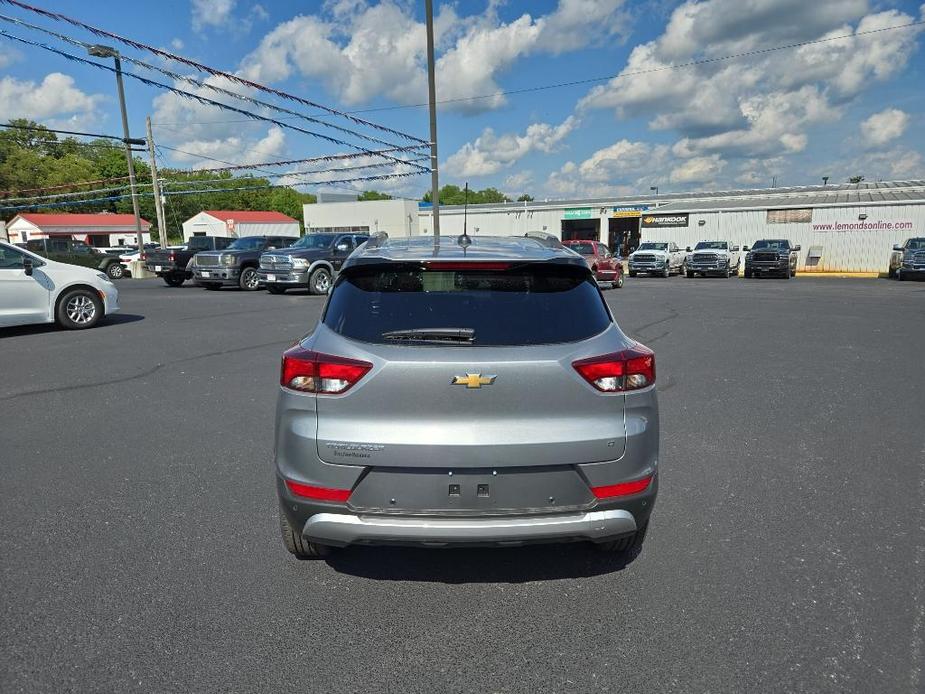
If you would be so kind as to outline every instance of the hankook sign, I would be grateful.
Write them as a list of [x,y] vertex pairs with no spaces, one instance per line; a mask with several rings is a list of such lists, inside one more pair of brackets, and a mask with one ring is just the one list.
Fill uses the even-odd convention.
[[655,214],[642,216],[642,227],[654,228],[673,227],[687,227],[689,222],[689,215],[685,213],[683,214]]

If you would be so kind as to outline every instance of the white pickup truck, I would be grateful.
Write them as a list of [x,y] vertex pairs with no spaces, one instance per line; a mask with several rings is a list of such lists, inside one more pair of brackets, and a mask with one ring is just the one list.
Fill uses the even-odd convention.
[[732,246],[726,241],[702,241],[697,243],[693,250],[689,246],[686,250],[688,254],[686,260],[686,277],[691,278],[698,274],[705,276],[713,274],[728,278],[734,275],[738,275],[741,261],[740,250],[738,246]]
[[668,278],[671,273],[683,274],[685,270],[685,253],[679,249],[674,242],[644,242],[628,257],[628,269],[630,277],[635,277],[639,272]]

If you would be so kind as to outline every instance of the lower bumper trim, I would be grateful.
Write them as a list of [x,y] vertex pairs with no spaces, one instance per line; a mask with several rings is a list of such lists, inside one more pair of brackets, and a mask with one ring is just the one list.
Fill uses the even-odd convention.
[[596,540],[629,534],[636,531],[637,525],[632,513],[625,510],[607,510],[581,513],[513,518],[464,518],[466,519],[370,516],[330,513],[315,514],[308,519],[302,531],[303,537],[310,541],[336,546],[355,544],[420,544],[434,546],[461,544],[513,544],[532,541],[581,539]]

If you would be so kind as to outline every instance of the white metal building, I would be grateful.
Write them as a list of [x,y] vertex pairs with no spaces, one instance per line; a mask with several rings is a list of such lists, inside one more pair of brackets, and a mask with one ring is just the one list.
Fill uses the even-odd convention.
[[185,241],[194,236],[214,236],[235,238],[239,237],[272,235],[298,238],[301,234],[299,222],[284,214],[274,211],[210,210],[205,210],[182,223]]
[[[480,205],[468,206],[468,232],[473,235],[520,235],[532,231],[542,231],[567,239],[595,239],[605,242],[616,252],[626,254],[642,240],[673,241],[683,248],[702,240],[728,240],[737,245],[750,245],[760,238],[786,238],[800,246],[799,267],[801,271],[840,272],[886,272],[892,246],[911,236],[925,236],[925,181],[920,180],[714,192]],[[463,207],[440,207],[441,234],[456,236],[463,231]],[[421,207],[419,215],[420,234],[432,234],[432,213],[429,207]],[[363,214],[358,210],[352,216],[344,206],[342,215],[344,225]]]
[[386,231],[390,236],[419,236],[419,207],[416,201],[400,200],[389,200],[338,202],[307,204],[303,206],[305,233],[323,231],[370,232]]
[[[105,213],[89,214],[53,213],[22,213],[16,215],[7,225],[7,234],[11,243],[24,243],[32,239],[41,239],[53,237],[67,237],[85,242],[89,245],[97,247],[107,247],[125,245],[135,245],[137,241],[134,215]],[[143,239],[145,243],[150,242],[150,223],[142,218]]]

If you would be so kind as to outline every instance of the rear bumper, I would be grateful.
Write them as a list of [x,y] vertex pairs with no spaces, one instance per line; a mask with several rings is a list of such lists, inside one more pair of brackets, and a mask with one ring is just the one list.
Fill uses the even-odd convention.
[[369,516],[329,513],[319,513],[309,518],[303,529],[303,537],[310,541],[336,546],[355,544],[420,544],[434,546],[478,544],[513,545],[536,541],[603,540],[636,532],[637,522],[630,511],[622,509],[526,517],[460,518]]

